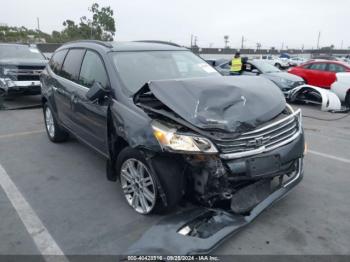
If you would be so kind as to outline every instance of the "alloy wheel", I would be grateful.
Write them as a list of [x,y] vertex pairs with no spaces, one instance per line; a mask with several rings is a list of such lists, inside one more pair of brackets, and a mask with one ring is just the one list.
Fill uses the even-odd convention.
[[45,112],[45,120],[47,131],[50,137],[53,138],[55,135],[55,129],[53,116],[51,111],[49,107],[46,107]]
[[121,186],[126,199],[129,205],[137,212],[142,214],[146,214],[150,213],[153,209],[156,203],[156,187],[153,178],[150,173],[147,167],[140,161],[136,159],[132,158],[128,159],[122,164],[120,178]]

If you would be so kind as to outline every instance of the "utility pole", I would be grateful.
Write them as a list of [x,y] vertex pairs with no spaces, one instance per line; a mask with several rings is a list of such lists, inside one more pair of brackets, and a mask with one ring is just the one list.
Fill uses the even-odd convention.
[[225,43],[224,47],[227,48],[228,48],[229,38],[228,34],[227,36],[226,34],[224,37],[224,43]]
[[317,45],[317,49],[321,48],[320,47],[319,44],[320,40],[321,32],[320,30],[318,34]]
[[242,36],[241,45],[241,49],[245,48],[244,47],[244,43],[245,39],[243,35]]
[[93,21],[89,19],[88,20],[88,24],[90,28],[90,39],[93,39]]
[[37,17],[37,30],[40,31],[40,24],[39,17]]
[[37,27],[38,37],[39,39],[35,40],[40,42],[41,41],[40,38],[40,24],[39,17],[37,17]]
[[260,50],[262,45],[259,41],[257,44],[256,42],[256,49],[259,50]]
[[190,46],[192,49],[193,43],[193,34],[191,34],[191,41]]
[[194,36],[194,46],[197,47],[197,40],[198,40],[197,36]]

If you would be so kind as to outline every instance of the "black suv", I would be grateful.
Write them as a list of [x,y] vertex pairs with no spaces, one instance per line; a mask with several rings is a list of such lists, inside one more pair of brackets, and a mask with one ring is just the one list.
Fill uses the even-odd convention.
[[47,61],[43,54],[34,46],[23,44],[0,44],[0,95],[8,96],[19,95],[33,95],[40,94],[40,75],[47,63]]
[[254,76],[224,77],[203,60],[185,48],[168,43],[152,41],[109,43],[94,41],[79,41],[63,45],[57,50],[41,76],[44,118],[49,139],[54,142],[66,141],[70,133],[107,158],[107,178],[113,181],[119,180],[127,202],[137,212],[143,214],[174,207],[183,199],[205,207],[220,207],[236,214],[247,214],[256,208],[261,211],[285,194],[301,180],[304,149],[304,140],[300,110],[295,111],[286,103],[283,95],[277,86],[267,79]]

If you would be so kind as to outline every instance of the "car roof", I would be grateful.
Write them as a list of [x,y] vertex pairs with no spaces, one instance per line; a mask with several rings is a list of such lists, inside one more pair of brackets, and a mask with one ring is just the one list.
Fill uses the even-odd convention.
[[171,51],[184,50],[188,50],[188,49],[169,42],[155,41],[151,41],[147,40],[143,41],[123,42],[107,42],[91,40],[80,40],[82,41],[77,41],[66,43],[58,49],[73,48],[89,48],[98,49],[102,51],[109,52],[113,51],[117,52],[132,51]]
[[342,61],[334,60],[318,59],[313,59],[311,60],[306,63],[303,64],[306,65],[304,64],[318,63],[320,62],[325,63],[331,63],[338,64],[344,66],[348,68],[350,68],[348,64]]

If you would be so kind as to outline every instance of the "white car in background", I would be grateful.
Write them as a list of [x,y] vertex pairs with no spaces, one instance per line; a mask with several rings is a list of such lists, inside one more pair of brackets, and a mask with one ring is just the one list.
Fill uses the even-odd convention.
[[270,55],[263,55],[259,57],[261,58],[260,59],[265,61],[270,64],[275,66],[276,67],[280,69],[285,69],[289,67],[289,63],[287,58],[280,58],[276,56]]
[[292,66],[298,66],[308,61],[307,60],[307,59],[300,57],[292,57],[290,58],[289,59],[289,65]]
[[350,107],[350,73],[337,73],[336,76],[336,80],[331,86],[331,91],[333,91],[339,98],[341,102],[345,102],[343,103],[348,107]]

